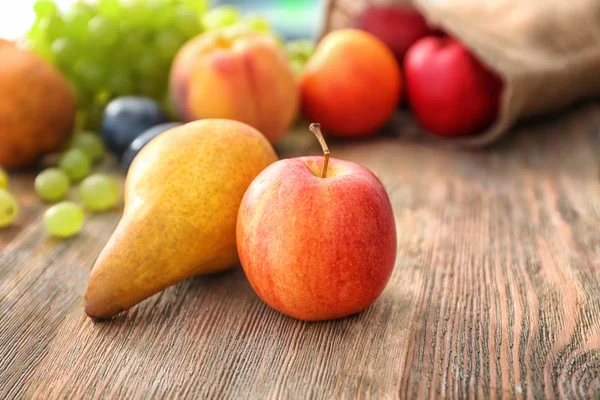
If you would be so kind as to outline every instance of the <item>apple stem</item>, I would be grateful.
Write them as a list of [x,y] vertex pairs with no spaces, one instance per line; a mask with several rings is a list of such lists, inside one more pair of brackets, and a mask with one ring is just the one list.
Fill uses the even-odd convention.
[[321,178],[326,178],[329,158],[330,156],[330,151],[321,131],[320,124],[318,123],[313,123],[308,127],[314,134],[319,142],[322,148],[324,155],[324,160],[323,167],[321,175]]

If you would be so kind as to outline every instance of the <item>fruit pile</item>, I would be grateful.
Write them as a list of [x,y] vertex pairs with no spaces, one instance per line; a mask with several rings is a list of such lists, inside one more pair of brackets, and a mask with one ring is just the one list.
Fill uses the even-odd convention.
[[33,5],[37,18],[27,34],[27,46],[59,68],[73,86],[84,123],[89,128],[96,128],[103,109],[109,99],[119,95],[138,93],[163,101],[166,92],[168,71],[173,57],[178,49],[185,41],[201,32],[199,16],[206,10],[206,2],[202,0],[136,1],[103,0],[93,1],[78,1],[66,10],[61,10],[53,0],[39,0]]
[[241,263],[247,277],[258,296],[275,309],[294,318],[311,321],[340,318],[362,311],[379,297],[391,276],[396,256],[396,225],[390,201],[382,184],[372,172],[358,164],[329,157],[329,151],[317,125],[310,126],[324,147],[324,157],[304,157],[280,160],[265,136],[247,124],[226,119],[204,119],[168,130],[151,141],[135,159],[128,173],[125,190],[125,210],[121,221],[94,264],[85,296],[85,312],[94,319],[106,319],[130,308],[167,287],[190,277],[223,271]]
[[408,102],[415,118],[424,129],[436,135],[447,138],[475,135],[486,129],[497,117],[503,86],[501,78],[480,62],[462,43],[429,26],[421,14],[414,9],[401,7],[372,5],[361,14],[356,22],[357,27],[376,36],[392,50],[403,71]]
[[[190,39],[205,31],[213,31],[228,26],[244,26],[260,32],[266,32],[273,36],[269,23],[264,18],[254,15],[242,16],[235,7],[225,6],[207,11],[208,2],[204,0],[167,0],[163,1],[143,0],[97,0],[93,1],[79,0],[66,10],[61,10],[53,0],[38,0],[34,6],[36,18],[26,37],[27,47],[56,66],[70,82],[76,94],[81,127],[89,129],[98,129],[104,107],[113,98],[126,95],[139,95],[152,98],[167,105],[167,95],[169,72],[173,59],[180,47]],[[301,65],[307,48],[297,49],[293,45],[290,54],[296,65]]]
[[[46,59],[47,63],[11,43],[0,40],[0,57],[7,61],[0,75],[0,105],[13,113],[0,116],[0,123],[5,127],[0,133],[0,166],[18,168],[36,163],[44,154],[62,151],[56,166],[42,171],[35,180],[35,190],[42,201],[53,203],[64,200],[72,184],[80,183],[79,198],[87,210],[97,212],[111,209],[118,200],[117,185],[112,178],[99,174],[88,177],[93,167],[104,155],[104,146],[121,158],[122,169],[127,170],[138,152],[157,135],[180,124],[169,120],[175,111],[182,120],[212,117],[224,117],[245,121],[261,128],[274,141],[280,138],[296,117],[297,102],[295,77],[291,71],[299,73],[314,49],[311,41],[281,43],[264,18],[254,15],[242,16],[234,7],[224,6],[207,11],[205,1],[175,0],[156,2],[149,0],[124,1],[120,0],[77,1],[68,9],[60,9],[53,0],[38,0],[34,7],[37,18],[27,34],[26,47]],[[263,65],[250,76],[241,70],[238,76],[221,80],[221,85],[209,88],[195,82],[197,76],[219,71],[211,65],[198,67],[196,63],[215,64],[225,40],[237,47],[228,54],[242,63],[251,58]],[[74,202],[49,208],[45,225],[54,236],[67,237],[78,233],[83,220],[83,210]],[[207,101],[198,107],[195,98],[182,98],[182,91],[209,98],[214,91],[239,90],[230,85],[246,82],[246,88],[252,79],[259,79],[263,92],[231,93],[231,97],[206,109]],[[13,222],[19,207],[13,196],[7,193],[2,195],[5,205],[15,204],[6,215],[3,227]],[[170,79],[175,110],[165,106]],[[79,106],[77,133],[65,144],[75,125],[75,100]],[[182,53],[176,72],[168,76],[176,52]],[[201,32],[207,32],[186,45],[191,58],[180,47]],[[195,55],[195,50],[203,46],[207,47],[203,58]],[[274,123],[261,123],[271,114],[283,116],[273,119]],[[48,106],[44,104],[50,90],[55,101]],[[238,112],[230,112],[232,101],[238,101]],[[277,73],[278,81],[267,79],[270,73]],[[101,138],[85,126],[101,130]],[[63,76],[67,78],[75,94],[74,99]],[[27,74],[34,66],[40,73],[35,75]],[[242,109],[255,105],[249,114]]]
[[[0,165],[11,168],[34,164],[44,154],[62,151],[53,167],[41,171],[35,180],[35,191],[41,200],[54,204],[44,215],[44,226],[54,237],[65,238],[78,234],[84,222],[84,209],[96,213],[111,210],[119,203],[120,191],[115,178],[91,171],[109,149],[128,173],[123,218],[94,266],[86,295],[86,312],[94,318],[107,318],[192,275],[214,273],[240,263],[257,294],[272,307],[297,319],[314,320],[338,318],[362,311],[380,295],[391,275],[396,255],[396,231],[392,208],[382,184],[369,170],[350,162],[331,158],[318,123],[310,126],[324,149],[324,157],[305,157],[278,161],[272,146],[280,141],[301,112],[310,120],[321,123],[326,133],[351,138],[375,134],[391,117],[406,94],[417,121],[432,133],[446,137],[475,134],[495,120],[503,83],[458,42],[430,28],[416,11],[372,6],[357,22],[359,29],[336,30],[323,38],[316,49],[310,40],[282,44],[264,19],[254,16],[243,17],[230,5],[207,11],[202,0],[101,0],[91,3],[80,1],[67,11],[60,11],[52,0],[37,0],[35,7],[38,18],[28,34],[28,45],[50,63],[0,41],[0,52],[8,61],[0,72],[0,103],[16,113],[0,116],[1,132]],[[19,205],[8,189],[8,175],[0,169],[0,228],[9,226],[18,216]],[[75,105],[66,83],[50,62],[60,69],[76,90],[80,114],[86,118],[66,144],[75,122]],[[72,184],[78,184],[79,203],[66,201]],[[42,108],[49,91],[62,103]],[[28,121],[26,113],[39,115],[39,123],[18,124],[20,120]],[[99,134],[81,127],[98,125]],[[26,73],[32,66],[41,72],[36,76]],[[19,90],[26,80],[29,92]]]

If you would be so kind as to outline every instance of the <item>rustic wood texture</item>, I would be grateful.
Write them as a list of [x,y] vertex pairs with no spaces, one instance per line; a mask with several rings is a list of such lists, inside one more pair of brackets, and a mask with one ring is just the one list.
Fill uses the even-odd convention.
[[[89,217],[82,235],[62,242],[48,238],[40,220],[44,208],[32,193],[32,172],[13,177],[13,191],[19,194],[23,210],[16,226],[0,232],[0,398],[267,398],[424,398],[429,397],[468,398],[600,398],[600,104],[584,104],[557,117],[525,125],[491,149],[467,152],[433,146],[408,123],[396,134],[356,143],[331,142],[332,156],[356,161],[372,169],[383,181],[393,202],[398,230],[398,257],[393,277],[380,299],[363,313],[345,319],[320,323],[305,323],[290,319],[270,309],[255,296],[240,267],[216,276],[194,278],[170,288],[111,321],[96,324],[82,313],[81,301],[91,265],[119,219],[119,212]],[[290,135],[279,150],[283,157],[319,152],[317,143],[307,131]]]

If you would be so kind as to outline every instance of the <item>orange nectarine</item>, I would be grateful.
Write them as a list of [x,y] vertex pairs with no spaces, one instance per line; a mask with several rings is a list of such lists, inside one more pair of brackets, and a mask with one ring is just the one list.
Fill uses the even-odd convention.
[[397,107],[401,97],[401,75],[399,66],[391,50],[380,40],[369,33],[354,29],[343,29],[328,34],[320,42],[313,57],[308,62],[301,77],[301,87],[303,110],[310,120],[321,123],[325,131],[342,136],[353,137],[371,134],[386,122]]

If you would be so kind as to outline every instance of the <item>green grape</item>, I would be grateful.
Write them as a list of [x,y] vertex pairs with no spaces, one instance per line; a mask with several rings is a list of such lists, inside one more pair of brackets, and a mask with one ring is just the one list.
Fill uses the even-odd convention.
[[105,148],[103,143],[99,135],[92,132],[87,131],[83,131],[75,134],[72,139],[70,145],[72,148],[76,148],[82,150],[91,161],[94,162],[100,161],[103,157],[105,153]]
[[0,189],[0,228],[4,228],[10,226],[14,222],[17,217],[19,213],[19,207],[18,203],[16,199],[11,193],[4,189]]
[[69,34],[73,40],[78,41],[87,45],[88,43],[88,24],[93,17],[95,12],[91,5],[81,1],[73,3],[65,17],[68,35]]
[[307,62],[313,54],[315,50],[315,43],[310,40],[298,40],[286,43],[285,50],[288,55],[291,59],[296,59],[303,62]]
[[147,6],[147,0],[131,0],[125,1],[121,0],[120,4],[122,8],[120,22],[121,28],[125,30],[140,31],[145,27],[145,24],[153,18]]
[[156,29],[158,34],[159,32],[169,30],[180,22],[175,19],[175,14],[173,6],[169,4],[164,0],[147,0],[146,11],[149,16],[149,21],[147,21],[151,28]]
[[136,92],[143,96],[154,98],[158,97],[158,93],[162,91],[164,87],[156,85],[158,83],[151,80],[147,79],[143,80],[137,82],[136,88]]
[[200,16],[204,14],[208,10],[208,6],[209,6],[207,1],[189,0],[180,0],[180,3],[182,3],[182,5],[186,6],[193,10],[196,15]]
[[51,16],[55,14],[57,10],[56,4],[51,0],[39,0],[34,3],[34,11],[38,17],[46,17]]
[[265,18],[261,16],[257,15],[249,15],[244,18],[244,24],[256,31],[261,32],[268,33],[272,31],[271,23]]
[[303,72],[305,64],[303,61],[292,59],[290,62],[291,68],[295,75],[299,76]]
[[92,90],[88,86],[84,86],[82,82],[79,82],[79,84],[74,86],[74,90],[77,101],[77,104],[81,107],[86,108],[90,106],[93,102],[93,94]]
[[96,63],[90,61],[85,59],[80,59],[73,64],[73,69],[80,83],[88,87],[98,87],[104,83],[104,72],[101,66]]
[[109,19],[102,16],[96,16],[89,21],[88,26],[89,32],[92,40],[102,46],[110,46],[118,40],[118,26],[112,23]]
[[205,30],[213,30],[228,26],[234,25],[240,21],[241,17],[239,11],[235,7],[231,6],[222,6],[213,9],[207,12],[202,18],[202,24]]
[[176,35],[167,31],[159,33],[155,40],[156,41],[155,45],[159,56],[166,60],[171,60],[175,55],[180,46],[180,41]]
[[41,56],[45,59],[53,62],[54,58],[54,55],[51,49],[51,43],[49,29],[51,18],[41,17],[36,20],[27,33],[25,45],[31,50]]
[[107,175],[101,174],[95,174],[88,177],[81,182],[79,189],[80,199],[83,205],[89,210],[93,212],[101,212],[106,211],[112,208],[118,203],[119,193],[118,185],[115,179]]
[[158,67],[159,61],[155,55],[151,52],[144,52],[136,61],[134,67],[137,72],[141,75],[142,80],[155,80],[159,72],[160,72]]
[[0,169],[0,189],[4,189],[8,188],[9,178],[6,172],[1,168]]
[[54,56],[49,45],[47,40],[43,39],[38,39],[30,37],[27,37],[25,44],[26,48],[36,54],[48,61],[54,63]]
[[130,78],[127,72],[117,70],[109,74],[108,79],[106,85],[108,90],[112,93],[116,95],[122,95],[126,94],[131,93],[132,89],[132,83]]
[[48,168],[37,175],[34,185],[35,190],[37,194],[42,200],[50,202],[55,202],[63,199],[68,193],[70,182],[69,178],[65,172],[57,168]]
[[46,39],[46,33],[48,26],[48,20],[44,19],[37,19],[31,27],[27,33],[28,44],[32,44],[32,47],[42,44],[47,46]]
[[78,130],[84,129],[86,125],[86,113],[84,110],[80,109],[76,111],[75,125],[75,129]]
[[84,216],[83,209],[78,205],[72,202],[61,202],[51,207],[45,212],[43,220],[46,230],[52,235],[59,238],[67,238],[78,234],[82,227],[84,220]]
[[52,42],[51,49],[53,55],[56,60],[59,64],[70,64],[76,59],[77,55],[77,51],[76,47],[72,41],[67,38],[63,37],[57,39]]
[[121,36],[123,36],[122,42],[122,46],[121,50],[123,59],[122,62],[131,63],[136,60],[137,60],[140,55],[149,52],[145,45],[146,43],[145,37],[140,33],[133,32],[127,33],[127,31],[121,30]]
[[68,29],[67,24],[62,16],[56,13],[48,20],[47,31],[48,37],[52,40],[62,37],[68,36]]
[[87,155],[82,150],[75,148],[67,150],[60,158],[58,165],[69,177],[74,182],[78,182],[87,176],[88,176],[91,168],[91,162]]
[[175,7],[174,10],[174,17],[176,21],[174,28],[178,30],[186,39],[197,35],[200,31],[198,15],[198,12],[196,11],[190,6],[182,4]]
[[94,98],[94,103],[104,111],[104,108],[107,106],[111,99],[110,95],[111,94],[104,90],[99,92],[98,92]]
[[119,0],[98,0],[97,3],[100,14],[114,21],[119,21],[121,14],[121,6]]

